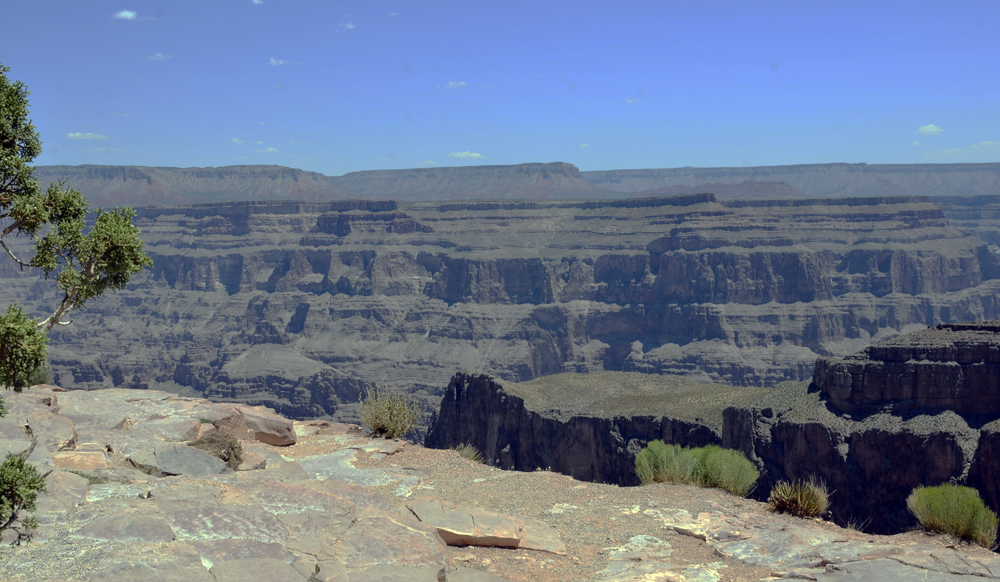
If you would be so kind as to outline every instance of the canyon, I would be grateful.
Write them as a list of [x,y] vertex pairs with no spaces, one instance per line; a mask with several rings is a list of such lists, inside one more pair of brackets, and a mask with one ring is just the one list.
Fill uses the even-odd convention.
[[[112,387],[155,388],[188,395],[270,406],[295,419],[321,416],[356,421],[358,399],[373,383],[409,392],[435,411],[451,376],[459,369],[519,382],[557,373],[611,370],[680,375],[703,381],[760,387],[810,379],[817,356],[845,356],[879,340],[940,323],[1000,317],[1000,259],[991,243],[1000,199],[906,197],[763,200],[721,200],[709,193],[687,195],[609,200],[504,200],[403,202],[368,200],[223,202],[139,207],[135,218],[154,263],[125,290],[98,299],[51,335],[51,364],[55,383],[80,389]],[[9,261],[0,263],[3,300],[20,302],[38,316],[55,303],[51,283],[14,269]]]
[[724,386],[643,379],[623,373],[607,373],[602,377],[571,377],[518,384],[485,375],[457,373],[452,379],[424,445],[443,449],[466,443],[479,448],[487,461],[505,469],[531,471],[540,466],[578,479],[629,486],[639,484],[634,467],[635,455],[653,439],[690,447],[714,444],[741,451],[762,471],[751,497],[765,501],[776,482],[818,480],[830,490],[830,520],[874,533],[898,533],[918,526],[905,501],[914,488],[951,482],[976,488],[991,509],[1000,511],[1000,478],[995,461],[1000,445],[996,405],[997,367],[1000,320],[974,323],[944,324],[883,341],[843,358],[818,358],[811,382],[790,382],[756,393]]

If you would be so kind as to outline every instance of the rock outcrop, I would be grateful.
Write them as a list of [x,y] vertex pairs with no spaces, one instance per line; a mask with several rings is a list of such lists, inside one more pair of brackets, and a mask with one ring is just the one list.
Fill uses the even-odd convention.
[[846,412],[875,412],[886,409],[898,413],[913,410],[951,410],[964,415],[982,415],[1000,418],[1000,321],[945,324],[875,344],[856,354],[838,359],[820,358],[817,363],[813,382],[831,406]]
[[[917,525],[904,500],[917,487],[952,482],[976,487],[993,510],[1000,510],[1000,477],[994,457],[1000,449],[1000,411],[991,408],[996,387],[994,364],[1000,350],[1000,322],[947,324],[880,343],[844,359],[817,361],[813,383],[789,382],[755,395],[728,391],[709,385],[684,388],[712,405],[691,409],[677,388],[659,387],[652,391],[612,375],[589,382],[555,377],[518,385],[483,376],[455,375],[424,444],[442,449],[468,442],[483,451],[487,460],[505,468],[526,470],[544,466],[580,479],[635,485],[634,456],[649,441],[657,439],[690,447],[713,443],[741,451],[762,470],[752,497],[764,500],[777,481],[820,479],[829,487],[832,519],[841,524],[865,524],[866,532],[895,533]],[[708,411],[713,407],[722,415],[717,419]],[[669,405],[654,400],[657,394]]]
[[[29,437],[38,440],[28,460],[45,476],[47,490],[37,503],[38,530],[31,543],[5,551],[0,564],[0,578],[11,581],[60,580],[114,581],[149,580],[241,581],[245,580],[326,581],[408,580],[432,582],[504,581],[456,565],[438,531],[439,521],[424,501],[418,516],[399,501],[373,492],[372,485],[398,483],[397,496],[406,496],[420,481],[407,472],[356,468],[351,463],[359,449],[384,456],[400,449],[402,442],[368,439],[358,429],[319,421],[294,423],[262,408],[242,408],[150,390],[65,391],[55,386],[36,386],[23,392],[3,394],[10,413],[0,419],[0,445],[17,455],[28,449]],[[474,530],[480,545],[562,554],[567,551],[558,534],[542,521],[507,516],[479,508],[448,508],[477,521]],[[247,459],[235,472],[219,458],[188,445],[192,437],[218,431],[242,436]],[[319,436],[310,447],[319,454],[291,452],[298,438]],[[268,444],[279,435],[285,440],[279,444]]]
[[[717,444],[722,440],[719,431],[695,420],[666,415],[640,414],[599,414],[603,404],[572,410],[591,398],[594,394],[580,394],[579,401],[562,404],[558,395],[541,395],[543,388],[508,385],[490,376],[459,373],[452,378],[424,444],[430,448],[448,448],[470,443],[481,452],[487,463],[506,469],[525,471],[544,469],[566,474],[580,480],[629,485],[640,484],[634,470],[634,455],[651,440],[658,439],[687,446]],[[531,393],[528,399],[542,400],[529,408],[518,392]],[[622,394],[622,398],[637,399],[639,394]],[[647,407],[639,404],[634,412]]]
[[831,490],[831,508],[835,517],[845,522],[869,520],[874,531],[896,531],[915,523],[904,502],[913,488],[952,482],[976,487],[993,510],[1000,510],[1000,481],[994,467],[995,422],[1000,416],[996,403],[996,361],[1000,356],[1000,321],[945,324],[882,342],[842,359],[818,359],[814,378],[807,391],[801,387],[770,395],[773,405],[765,401],[747,409],[726,409],[722,445],[741,450],[765,469],[761,484],[767,489],[778,480],[822,478]]
[[[435,409],[452,374],[462,369],[518,382],[555,373],[613,370],[690,375],[699,379],[754,387],[811,378],[816,356],[843,356],[900,333],[939,323],[1000,317],[1000,259],[987,243],[952,226],[937,205],[918,197],[723,202],[708,194],[675,197],[565,202],[500,200],[401,204],[389,201],[263,202],[138,208],[137,221],[155,264],[124,291],[96,299],[51,335],[51,360],[56,382],[75,388],[146,387],[270,407],[296,419],[326,415],[355,421],[358,397],[374,382],[411,392]],[[0,301],[18,301],[40,317],[56,303],[53,286],[0,261]]]

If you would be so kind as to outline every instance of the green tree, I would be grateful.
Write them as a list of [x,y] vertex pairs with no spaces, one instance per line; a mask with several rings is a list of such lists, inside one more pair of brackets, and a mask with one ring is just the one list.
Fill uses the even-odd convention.
[[[53,279],[62,296],[50,315],[40,321],[29,317],[15,304],[8,307],[5,315],[0,315],[0,386],[19,391],[27,385],[33,373],[44,366],[47,353],[47,332],[57,325],[67,324],[66,318],[72,310],[83,308],[87,301],[110,289],[123,289],[134,274],[153,263],[143,249],[140,232],[133,224],[134,211],[127,207],[106,211],[98,209],[91,225],[87,227],[88,204],[82,193],[58,184],[50,184],[44,192],[35,180],[33,161],[41,152],[41,140],[29,118],[28,91],[23,83],[9,80],[6,75],[11,69],[0,64],[0,229],[0,249],[22,269],[38,269],[46,279]],[[26,460],[35,443],[21,455],[9,455],[0,466],[0,530],[27,528],[33,523],[30,517],[22,518],[19,511],[32,511],[36,494],[44,489],[44,480]],[[32,250],[23,251],[11,243],[14,237],[26,237]],[[0,416],[7,412],[0,398]],[[26,538],[19,533],[18,541]]]

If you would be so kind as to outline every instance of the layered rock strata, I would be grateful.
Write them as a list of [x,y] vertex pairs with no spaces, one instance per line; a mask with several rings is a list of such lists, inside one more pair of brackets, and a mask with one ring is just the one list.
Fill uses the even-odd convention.
[[[951,226],[939,207],[920,197],[721,202],[709,194],[674,197],[566,202],[502,200],[400,204],[391,201],[261,202],[139,208],[137,220],[155,265],[125,290],[95,300],[51,336],[54,380],[71,388],[149,387],[249,404],[265,404],[296,418],[325,415],[355,420],[358,397],[374,382],[412,392],[435,409],[454,370],[486,373],[516,382],[556,373],[613,370],[678,374],[739,385],[760,386],[810,378],[816,356],[841,356],[902,332],[944,322],[1000,317],[1000,260],[988,244]],[[18,300],[40,317],[56,303],[51,285],[0,261],[0,301]]]

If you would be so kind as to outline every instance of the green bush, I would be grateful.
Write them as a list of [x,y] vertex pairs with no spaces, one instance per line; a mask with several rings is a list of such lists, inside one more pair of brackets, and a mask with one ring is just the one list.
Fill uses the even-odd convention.
[[760,475],[755,466],[739,451],[724,449],[716,445],[698,448],[688,448],[677,445],[668,445],[659,439],[651,442],[635,457],[636,472],[642,483],[667,482],[721,488],[740,496],[747,496]]
[[925,528],[932,531],[947,533],[973,541],[987,548],[993,547],[996,541],[998,525],[998,516],[986,507],[977,490],[948,483],[933,487],[919,487],[913,491],[907,499],[907,506]]
[[5,460],[0,466],[0,531],[7,529],[15,531],[18,537],[12,542],[16,545],[30,540],[37,525],[37,521],[32,513],[35,509],[35,502],[38,494],[46,491],[45,481],[34,466],[25,461],[30,454],[30,450],[21,456],[8,453]]
[[480,451],[474,446],[468,443],[463,443],[451,448],[458,452],[462,457],[473,461],[477,463],[484,463],[483,457]]
[[805,518],[817,517],[823,514],[829,506],[828,492],[825,484],[810,477],[808,481],[779,481],[772,489],[768,499],[769,509],[774,512],[785,513]]
[[416,427],[421,415],[422,410],[419,404],[412,398],[396,392],[375,387],[368,389],[361,403],[360,416],[376,436],[383,436],[387,438],[400,439]]

